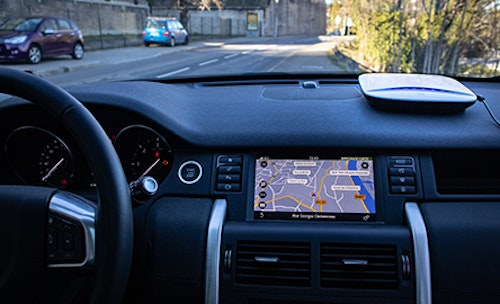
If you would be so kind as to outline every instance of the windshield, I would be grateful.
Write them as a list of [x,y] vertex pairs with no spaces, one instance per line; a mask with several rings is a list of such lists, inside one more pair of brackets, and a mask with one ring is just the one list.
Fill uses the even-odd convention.
[[43,20],[39,18],[23,19],[19,18],[14,18],[16,19],[11,19],[0,25],[0,30],[11,30],[25,32],[31,32],[35,31],[37,27],[40,23]]
[[154,28],[161,29],[166,27],[166,21],[156,20],[148,20],[146,23],[145,29],[146,28]]
[[[58,6],[51,6],[52,1],[34,3],[31,11],[51,10],[54,16],[70,16],[69,21],[58,21],[59,28],[63,22],[73,22],[81,31],[64,43],[42,43],[40,39],[64,39],[59,35],[44,35],[36,38],[40,50],[30,53],[27,48],[34,42],[10,38],[6,42],[26,45],[16,50],[7,48],[10,53],[0,58],[0,65],[8,61],[13,67],[31,71],[63,86],[81,83],[136,79],[161,79],[215,76],[295,74],[302,75],[357,75],[368,72],[422,73],[477,78],[496,77],[499,70],[499,44],[498,25],[500,1],[496,0],[255,0],[181,0],[139,0],[115,1],[95,0],[82,5],[71,2],[62,9]],[[40,23],[40,18],[28,19],[13,19],[3,24],[2,29],[30,30]],[[8,16],[9,7],[0,15],[0,22],[3,15]],[[165,26],[165,19],[175,20]]]

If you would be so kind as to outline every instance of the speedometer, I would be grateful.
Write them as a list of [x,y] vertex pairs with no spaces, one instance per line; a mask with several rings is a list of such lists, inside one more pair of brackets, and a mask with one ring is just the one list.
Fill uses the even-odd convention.
[[121,130],[116,137],[114,144],[121,161],[128,181],[131,182],[145,176],[153,177],[159,184],[163,181],[169,173],[172,163],[172,152],[170,146],[164,138],[154,130],[148,127],[140,125],[133,125]]
[[67,146],[60,140],[54,137],[46,143],[41,152],[39,158],[38,166],[39,170],[40,180],[42,183],[46,183],[52,186],[60,188],[64,188],[71,182],[74,177],[74,173],[73,158],[71,153]]
[[5,148],[12,169],[23,182],[34,185],[47,185],[59,188],[64,188],[68,186],[74,178],[77,170],[71,151],[65,143],[58,137],[54,134],[46,130],[36,127],[30,126],[26,126],[14,130],[9,136],[6,143]]

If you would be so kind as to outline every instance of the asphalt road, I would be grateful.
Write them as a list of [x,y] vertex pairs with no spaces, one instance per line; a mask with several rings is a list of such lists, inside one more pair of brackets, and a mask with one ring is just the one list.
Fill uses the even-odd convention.
[[87,52],[82,60],[74,60],[67,56],[46,59],[37,65],[18,63],[2,62],[1,65],[16,69],[29,71],[61,86],[65,86],[102,81],[115,81],[131,79],[159,79],[173,77],[185,77],[224,74],[235,74],[269,72],[291,72],[295,71],[308,72],[334,73],[343,72],[343,68],[334,64],[327,56],[327,51],[335,46],[339,41],[349,39],[349,37],[320,37],[239,38],[198,42],[193,42],[186,46],[177,46],[173,48],[161,46],[146,47],[142,46]]

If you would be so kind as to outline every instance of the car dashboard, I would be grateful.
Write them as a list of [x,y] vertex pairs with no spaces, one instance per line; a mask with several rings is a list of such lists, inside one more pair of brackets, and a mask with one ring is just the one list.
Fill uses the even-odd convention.
[[[153,177],[158,186],[154,194],[133,196],[134,255],[125,301],[130,303],[160,299],[186,303],[452,303],[500,301],[500,291],[496,269],[500,268],[498,239],[500,210],[500,131],[480,101],[462,112],[450,114],[383,111],[369,106],[355,77],[275,75],[271,77],[207,78],[158,82],[136,81],[79,85],[66,89],[86,106],[102,125],[120,158],[128,183],[146,176]],[[24,100],[13,97],[0,103],[0,183],[5,184],[29,184],[59,188],[96,200],[95,184],[88,164],[69,133],[48,114]],[[462,83],[486,99],[494,113],[500,113],[498,83],[486,80],[469,80]]]

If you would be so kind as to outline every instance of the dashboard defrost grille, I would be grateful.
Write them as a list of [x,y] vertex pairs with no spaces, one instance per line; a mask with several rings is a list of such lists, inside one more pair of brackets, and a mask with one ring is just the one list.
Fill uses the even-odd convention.
[[253,241],[241,241],[237,243],[236,260],[236,283],[240,284],[284,286],[310,286],[311,278],[310,243],[301,242],[275,242]]
[[376,289],[383,290],[394,290],[398,288],[398,273],[397,250],[395,245],[354,244],[341,244],[325,243],[321,245],[321,255],[320,259],[321,265],[321,287],[326,288]]

